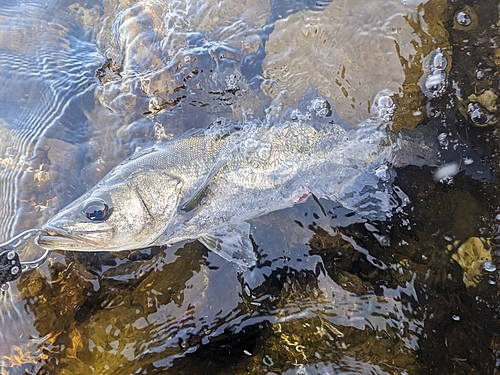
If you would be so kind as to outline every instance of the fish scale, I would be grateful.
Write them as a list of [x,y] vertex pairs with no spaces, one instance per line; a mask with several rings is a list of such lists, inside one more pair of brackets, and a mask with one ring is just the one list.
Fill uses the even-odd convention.
[[[167,235],[162,237],[160,242],[173,243],[189,238],[197,238],[200,234],[228,224],[234,225],[270,212],[292,206],[304,195],[312,193],[320,198],[341,199],[343,189],[366,171],[371,164],[383,163],[391,152],[385,131],[378,131],[379,122],[368,123],[360,130],[348,132],[336,124],[317,124],[302,121],[294,122],[285,122],[269,127],[256,125],[245,132],[236,133],[225,146],[230,150],[222,150],[221,154],[238,151],[239,157],[233,158],[226,167],[221,169],[219,174],[211,179],[209,203],[198,207],[195,214],[178,214],[167,230]],[[245,153],[239,145],[248,139],[248,135],[254,139],[263,139],[272,143],[269,160],[256,166],[252,162],[258,151],[253,151],[245,157]]]

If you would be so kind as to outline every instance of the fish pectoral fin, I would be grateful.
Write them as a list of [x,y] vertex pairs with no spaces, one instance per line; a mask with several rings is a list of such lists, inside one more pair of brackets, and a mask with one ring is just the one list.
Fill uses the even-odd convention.
[[205,180],[183,204],[180,208],[182,211],[189,212],[195,209],[195,208],[203,205],[203,201],[210,193],[209,185],[217,174],[226,163],[217,163],[212,169]]
[[222,228],[210,233],[206,233],[199,236],[198,240],[210,250],[216,253],[226,260],[245,267],[250,267],[256,264],[257,259],[252,242],[249,237],[250,233],[250,224],[244,222],[236,226]]
[[185,212],[189,212],[193,210],[198,207],[203,205],[203,200],[209,195],[210,191],[209,186],[208,186],[210,181],[207,180],[194,193],[180,208],[181,210]]

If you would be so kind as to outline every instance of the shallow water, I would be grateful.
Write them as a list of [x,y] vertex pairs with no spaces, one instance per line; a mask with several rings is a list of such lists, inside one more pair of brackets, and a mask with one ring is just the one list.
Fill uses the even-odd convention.
[[[123,253],[52,253],[47,263],[25,274],[1,294],[0,363],[4,374],[160,374],[257,374],[497,374],[500,359],[497,183],[492,176],[498,169],[496,121],[498,117],[499,3],[487,0],[477,4],[455,1],[294,1],[126,1],[5,1],[0,3],[0,209],[4,219],[0,227],[0,240],[7,240],[20,231],[36,227],[97,182],[112,167],[139,148],[205,125],[219,117],[237,119],[272,117],[295,105],[311,85],[329,99],[341,118],[351,127],[377,114],[376,98],[379,91],[394,96],[393,129],[414,129],[418,125],[440,130],[436,141],[445,160],[459,163],[464,170],[455,176],[439,176],[431,166],[398,168],[395,182],[412,202],[385,222],[366,222],[333,202],[310,200],[300,205],[252,221],[252,237],[259,255],[259,266],[243,272],[195,242]],[[42,252],[33,245],[21,252],[22,259],[33,259]]]

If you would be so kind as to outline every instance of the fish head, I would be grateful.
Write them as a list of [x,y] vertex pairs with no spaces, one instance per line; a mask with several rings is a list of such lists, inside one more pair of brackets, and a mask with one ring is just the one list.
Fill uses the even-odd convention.
[[115,251],[137,249],[155,245],[155,241],[165,230],[176,211],[181,197],[182,182],[179,178],[160,172],[152,170],[135,171],[131,173],[111,173],[88,192],[64,208],[47,222],[42,228],[43,233],[37,238],[37,242],[41,247],[52,250],[97,251]]

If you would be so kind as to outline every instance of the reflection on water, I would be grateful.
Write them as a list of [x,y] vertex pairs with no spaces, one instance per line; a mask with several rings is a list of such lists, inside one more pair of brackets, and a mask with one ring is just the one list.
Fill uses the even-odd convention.
[[[368,223],[333,202],[313,200],[253,221],[253,238],[259,258],[258,267],[243,271],[207,250],[198,242],[117,254],[54,253],[42,267],[25,275],[0,297],[0,361],[2,373],[127,374],[181,373],[228,374],[280,373],[291,374],[341,373],[392,374],[435,373],[478,374],[497,373],[500,360],[498,245],[497,191],[488,169],[498,170],[496,124],[498,117],[498,5],[491,0],[476,4],[443,1],[268,1],[116,1],[96,0],[80,3],[71,0],[29,1],[7,0],[0,5],[0,159],[1,239],[5,240],[24,229],[36,227],[99,180],[111,168],[136,149],[205,125],[220,116],[237,120],[274,116],[295,105],[311,85],[327,97],[346,122],[353,126],[370,116],[373,107],[394,119],[393,127],[411,129],[427,121],[437,126],[436,148],[458,166],[439,179],[430,167],[399,169],[396,184],[410,197],[411,205],[388,221]],[[32,246],[21,256],[34,257],[40,250]]]

